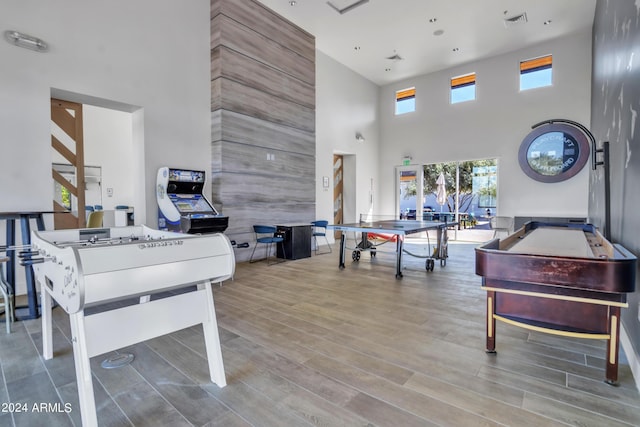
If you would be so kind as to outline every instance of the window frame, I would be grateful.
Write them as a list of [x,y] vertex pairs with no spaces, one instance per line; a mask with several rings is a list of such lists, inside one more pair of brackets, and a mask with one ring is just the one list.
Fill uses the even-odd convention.
[[[519,79],[519,88],[520,92],[529,90],[552,86],[553,84],[553,54],[547,54],[519,61],[519,71],[518,75]],[[523,76],[530,74],[543,72],[543,71],[549,70],[550,74],[548,81],[548,83],[538,84],[534,86],[530,85],[523,86]]]
[[[395,91],[395,97],[394,110],[395,116],[411,113],[416,111],[415,98],[416,100],[416,90],[415,86]],[[409,101],[413,99],[412,109],[404,111],[398,108],[400,104],[405,101]]]
[[[477,99],[477,93],[476,89],[477,83],[477,76],[476,72],[473,72],[461,75],[450,78],[450,89],[449,93],[450,95],[449,100],[451,105],[465,102],[474,101]],[[467,98],[454,101],[454,90],[473,86],[473,98]]]

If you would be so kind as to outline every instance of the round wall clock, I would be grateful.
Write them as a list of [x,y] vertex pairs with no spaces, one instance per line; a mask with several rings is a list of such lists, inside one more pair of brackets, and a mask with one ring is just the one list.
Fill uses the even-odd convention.
[[551,183],[564,181],[574,176],[583,168],[587,161],[590,153],[589,144],[584,134],[574,126],[556,123],[549,123],[537,127],[526,136],[521,144],[518,157],[521,168],[529,177],[540,182]]

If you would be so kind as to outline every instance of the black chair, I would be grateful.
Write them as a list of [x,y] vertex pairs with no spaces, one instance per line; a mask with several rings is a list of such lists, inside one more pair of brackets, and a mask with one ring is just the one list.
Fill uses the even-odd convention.
[[[312,234],[314,246],[314,252],[317,254],[322,254],[331,253],[332,249],[330,244],[326,235],[326,228],[327,230],[328,221],[324,220],[311,221],[313,228]],[[324,237],[326,241],[329,252],[318,252],[319,248],[318,237]]]
[[283,260],[269,263],[269,255],[271,248],[273,244],[277,245],[279,243],[281,246],[282,253],[284,254],[284,237],[276,235],[276,227],[272,226],[264,225],[254,225],[253,227],[256,238],[256,243],[252,252],[250,259],[250,263],[254,262],[253,257],[258,244],[266,244],[266,256],[267,264],[269,265],[281,262],[285,261]]

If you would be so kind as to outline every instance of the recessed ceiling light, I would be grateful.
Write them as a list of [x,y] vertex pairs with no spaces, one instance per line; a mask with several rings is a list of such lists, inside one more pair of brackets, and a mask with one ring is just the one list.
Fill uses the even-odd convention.
[[452,49],[453,52],[457,52],[460,50],[458,49],[460,48],[456,47]]
[[434,23],[437,22],[437,18],[430,18],[429,21],[430,23]]
[[549,25],[553,22],[550,20],[546,20],[545,22],[544,20],[544,25]]
[[433,32],[434,37],[435,36],[439,36],[443,34],[444,34],[444,30],[440,29]]
[[391,71],[391,68],[385,68],[386,73],[387,72]]
[[294,6],[298,3],[294,0],[290,0],[292,1],[289,1],[290,6]]
[[356,46],[355,45],[354,50],[358,51],[362,48],[360,46]]

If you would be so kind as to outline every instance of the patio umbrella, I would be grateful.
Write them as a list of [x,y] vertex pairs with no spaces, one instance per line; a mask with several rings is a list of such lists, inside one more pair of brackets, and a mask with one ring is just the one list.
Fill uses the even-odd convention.
[[445,185],[445,180],[444,173],[441,172],[437,180],[436,181],[437,186],[436,193],[436,199],[437,203],[441,206],[441,212],[443,206],[446,202],[447,198],[447,195]]

